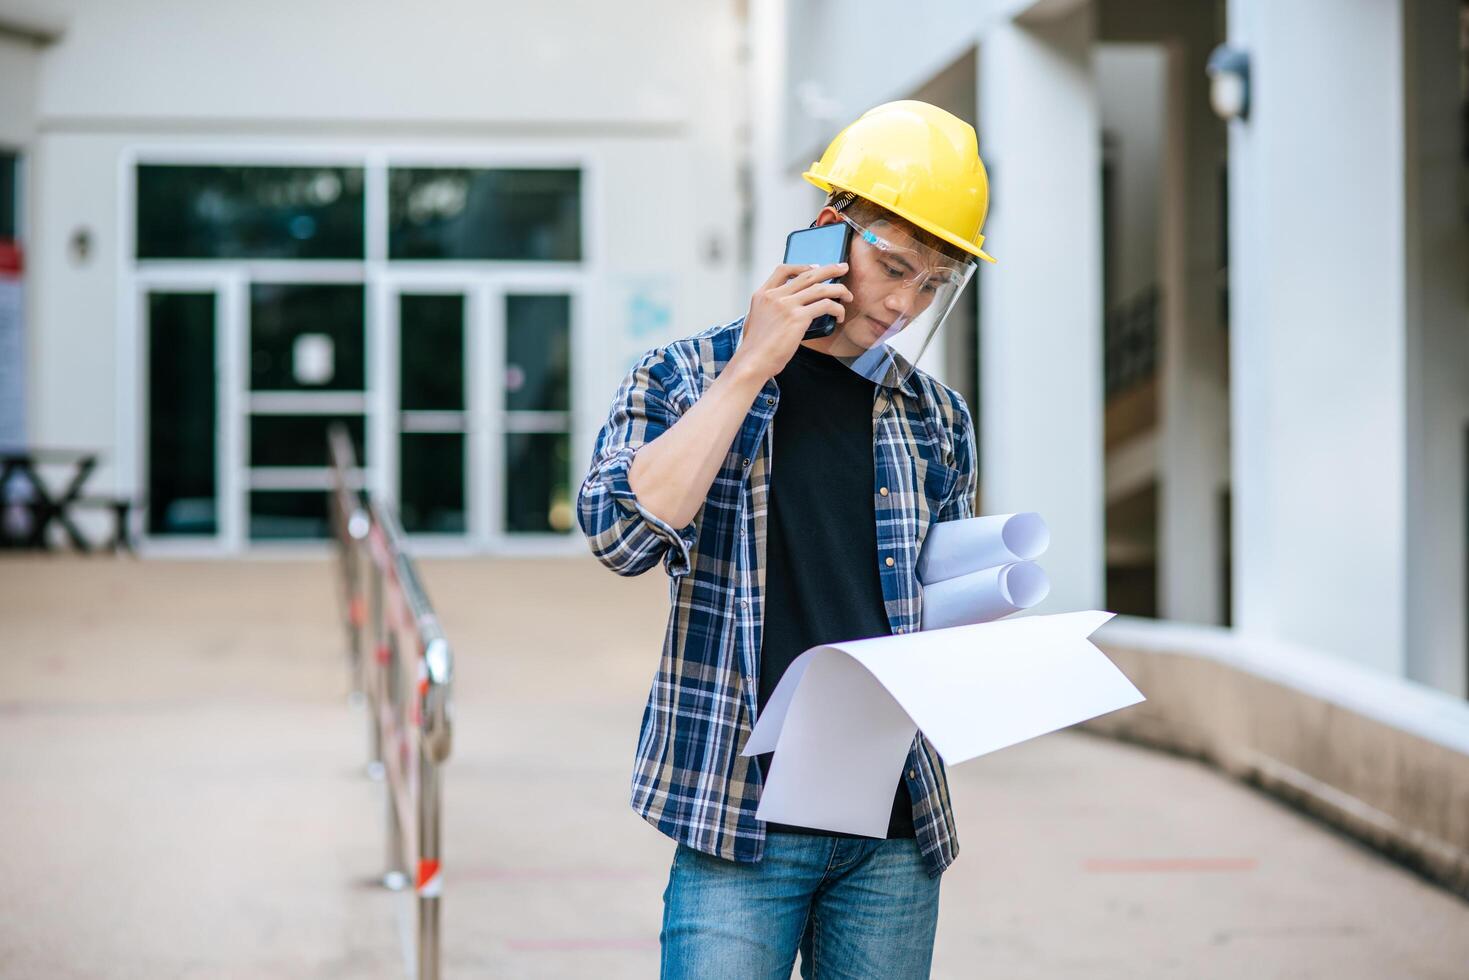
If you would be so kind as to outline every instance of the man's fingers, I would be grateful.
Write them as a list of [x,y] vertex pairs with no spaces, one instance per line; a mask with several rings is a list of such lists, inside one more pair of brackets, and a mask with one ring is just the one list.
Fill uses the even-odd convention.
[[778,268],[792,270],[793,274],[789,280],[769,288],[776,294],[790,294],[800,291],[813,283],[829,279],[839,278],[847,272],[847,263],[835,263],[830,265],[804,267],[787,265]]
[[824,299],[801,306],[803,315],[808,315],[811,321],[820,316],[829,314],[834,316],[838,322],[844,322],[845,309],[837,300]]
[[771,275],[762,286],[763,289],[772,289],[785,284],[792,278],[809,269],[809,265],[784,263],[775,267]]
[[793,294],[791,298],[799,304],[804,305],[820,299],[828,298],[850,302],[854,299],[849,289],[840,283],[827,283],[823,281],[818,281]]

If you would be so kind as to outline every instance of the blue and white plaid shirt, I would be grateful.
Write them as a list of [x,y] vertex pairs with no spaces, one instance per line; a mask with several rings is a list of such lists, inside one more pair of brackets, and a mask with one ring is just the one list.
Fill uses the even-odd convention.
[[[676,424],[725,368],[743,336],[743,318],[648,352],[622,381],[578,495],[578,520],[596,558],[621,575],[640,575],[661,560],[670,578],[670,612],[662,653],[643,718],[632,784],[632,807],[667,836],[703,852],[738,861],[757,862],[763,855],[766,825],[755,817],[762,784],[755,760],[741,755],[757,714],[773,419],[781,393],[772,378],[756,397],[700,510],[689,525],[676,529],[643,507],[629,485],[628,472],[636,450]],[[893,633],[920,629],[921,592],[915,569],[920,548],[931,523],[971,516],[977,479],[972,418],[961,396],[919,370],[897,387],[874,383],[873,419],[875,528],[882,593]],[[941,873],[957,856],[958,844],[942,760],[920,732],[903,771],[911,795],[917,842],[931,876]]]

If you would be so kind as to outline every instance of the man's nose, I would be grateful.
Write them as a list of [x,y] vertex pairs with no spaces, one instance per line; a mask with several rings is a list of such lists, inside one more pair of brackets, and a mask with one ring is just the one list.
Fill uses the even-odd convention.
[[913,294],[914,290],[905,286],[901,286],[888,293],[884,305],[892,312],[906,318],[911,316],[915,300]]

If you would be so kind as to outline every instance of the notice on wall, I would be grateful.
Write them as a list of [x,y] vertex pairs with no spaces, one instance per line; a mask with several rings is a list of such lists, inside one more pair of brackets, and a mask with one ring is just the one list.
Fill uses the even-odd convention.
[[614,303],[613,309],[621,310],[622,328],[616,341],[619,346],[617,361],[627,370],[647,351],[675,339],[673,317],[675,282],[671,277],[658,275],[628,275],[616,279],[612,284]]

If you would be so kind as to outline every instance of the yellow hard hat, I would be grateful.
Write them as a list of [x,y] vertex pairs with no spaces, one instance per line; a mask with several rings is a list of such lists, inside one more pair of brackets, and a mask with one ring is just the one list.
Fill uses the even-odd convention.
[[802,177],[824,191],[844,190],[865,198],[960,249],[989,262],[996,261],[981,248],[984,238],[980,231],[988,210],[988,176],[977,149],[977,134],[972,126],[948,112],[919,100],[889,102],[869,110],[835,137],[821,158]]

